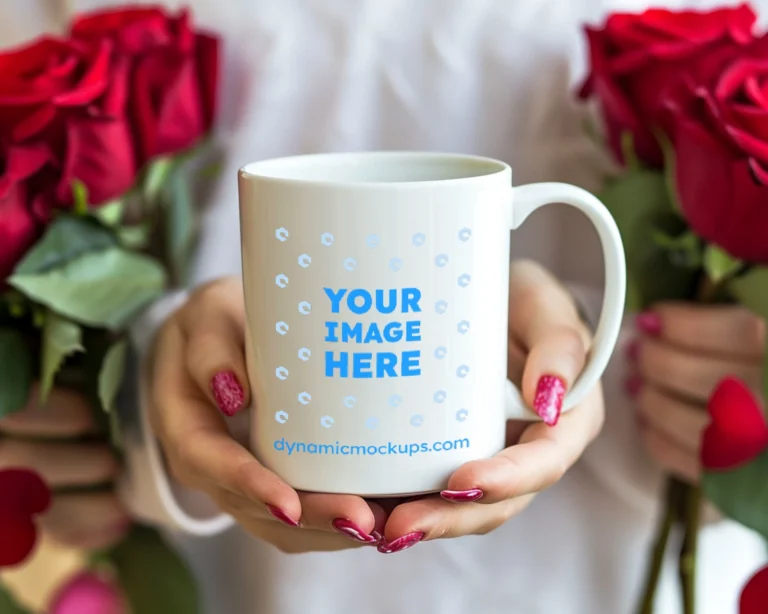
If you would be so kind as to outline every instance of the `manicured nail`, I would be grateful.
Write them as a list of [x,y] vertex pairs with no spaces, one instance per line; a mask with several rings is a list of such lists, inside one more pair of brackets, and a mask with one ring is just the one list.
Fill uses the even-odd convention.
[[267,509],[272,516],[279,521],[286,525],[290,527],[300,527],[300,523],[294,520],[287,515],[284,511],[277,507],[271,505],[267,505]]
[[390,542],[382,541],[377,548],[380,553],[396,553],[410,548],[420,542],[425,536],[425,532],[414,532],[396,539]]
[[369,534],[364,531],[357,525],[353,522],[344,518],[337,518],[333,520],[332,525],[335,530],[341,534],[355,541],[368,544],[376,544],[379,540],[373,535]]
[[647,312],[643,312],[637,315],[636,320],[636,326],[643,332],[652,336],[657,336],[661,334],[662,330],[662,322],[660,316],[656,313],[648,311]]
[[625,354],[627,359],[632,363],[636,363],[638,360],[640,352],[640,345],[639,340],[635,339],[628,344],[625,349]]
[[235,374],[230,371],[224,371],[216,374],[212,379],[211,386],[215,400],[221,412],[228,416],[233,416],[243,409],[244,397],[244,391]]
[[463,502],[472,502],[480,500],[484,496],[484,492],[479,489],[470,489],[466,490],[444,490],[440,492],[441,497],[448,501],[460,503]]
[[627,395],[631,398],[637,397],[641,390],[643,385],[643,381],[641,377],[636,375],[633,375],[626,379],[624,383],[624,388]]
[[535,412],[541,417],[545,424],[551,426],[555,426],[559,419],[561,412],[566,389],[565,384],[561,378],[551,375],[544,375],[539,380],[536,391],[533,407]]

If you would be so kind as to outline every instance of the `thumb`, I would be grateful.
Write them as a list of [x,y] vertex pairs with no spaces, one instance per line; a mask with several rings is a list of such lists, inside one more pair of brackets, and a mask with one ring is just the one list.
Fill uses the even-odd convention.
[[522,380],[522,393],[527,405],[535,411],[547,425],[554,425],[558,421],[566,392],[571,387],[583,368],[585,363],[591,335],[580,318],[573,298],[557,279],[539,265],[528,261],[517,261],[510,269],[510,305],[509,318],[511,339],[527,353]]

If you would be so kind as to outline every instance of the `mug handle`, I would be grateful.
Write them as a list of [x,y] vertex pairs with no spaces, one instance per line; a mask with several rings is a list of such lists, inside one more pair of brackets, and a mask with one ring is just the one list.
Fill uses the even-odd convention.
[[[599,381],[608,364],[618,338],[623,317],[626,288],[626,271],[624,250],[620,234],[614,219],[599,199],[585,190],[569,184],[559,183],[538,183],[512,188],[513,194],[511,201],[511,228],[515,229],[521,226],[531,213],[548,204],[561,203],[572,206],[584,213],[596,229],[602,246],[605,271],[605,289],[600,317],[596,331],[590,357],[582,372],[564,399],[562,411],[567,411],[580,403]],[[539,416],[526,406],[519,390],[508,380],[505,397],[505,410],[507,419],[526,420],[540,420]]]

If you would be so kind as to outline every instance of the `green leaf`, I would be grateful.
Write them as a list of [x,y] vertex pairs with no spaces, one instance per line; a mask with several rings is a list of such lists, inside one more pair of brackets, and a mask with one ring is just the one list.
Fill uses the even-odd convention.
[[704,254],[704,268],[713,284],[718,284],[729,278],[737,272],[743,266],[743,262],[734,258],[724,250],[714,245],[708,245]]
[[634,142],[634,134],[630,131],[623,131],[620,138],[620,143],[623,159],[626,166],[630,171],[635,172],[640,170],[641,166],[636,153]]
[[152,230],[152,225],[148,222],[134,226],[125,226],[117,229],[118,239],[123,246],[131,250],[141,250],[148,246],[151,238]]
[[82,331],[79,325],[64,318],[52,311],[48,311],[45,315],[42,336],[42,358],[40,388],[40,402],[44,404],[53,385],[54,378],[65,358],[75,352],[84,351],[82,343]]
[[115,245],[117,241],[115,237],[111,232],[92,220],[85,218],[79,218],[68,215],[62,215],[54,220],[49,226],[42,238],[38,241],[17,266],[14,273],[25,275],[44,272],[62,265],[78,257],[87,252],[104,249]]
[[737,277],[728,282],[728,288],[738,302],[756,314],[768,320],[768,267],[754,267],[744,274]]
[[624,243],[627,262],[628,284],[627,308],[632,310],[641,309],[658,300],[688,299],[695,293],[697,272],[682,266],[674,258],[669,250],[657,243],[660,233],[671,237],[682,234],[686,229],[685,224],[673,211],[666,189],[664,177],[661,172],[648,170],[626,172],[606,186],[600,197],[615,219]]
[[112,247],[98,252],[88,252],[58,268],[39,274],[14,274],[8,279],[9,283],[30,298],[79,323],[119,330],[146,304],[160,295],[165,285],[165,271],[156,261],[146,256]]
[[100,401],[103,409],[107,412],[111,412],[113,408],[115,399],[120,389],[123,379],[125,368],[125,363],[127,348],[127,343],[123,340],[112,345],[104,356],[98,379],[98,392]]
[[696,270],[702,267],[703,261],[703,245],[701,239],[693,233],[689,231],[673,236],[659,230],[653,230],[652,235],[654,242],[668,252],[670,261],[677,266],[683,268]]
[[0,418],[23,408],[28,400],[29,392],[33,376],[32,360],[29,349],[21,333],[11,328],[0,328]]
[[97,208],[91,210],[91,215],[106,226],[112,228],[118,226],[122,220],[125,207],[125,202],[121,199],[117,199],[109,202]]
[[760,533],[764,537],[768,538],[768,473],[768,450],[753,461],[746,465],[731,471],[721,472],[705,472],[702,483],[707,496],[724,514],[742,524]]
[[75,179],[72,181],[73,203],[74,212],[78,215],[86,215],[88,212],[88,190],[86,185],[79,179]]
[[171,613],[200,614],[200,602],[196,581],[185,561],[166,543],[156,530],[146,527],[136,526],[127,538],[112,550],[112,560],[116,567],[120,584],[124,590],[132,612],[144,614],[167,614]]
[[29,611],[21,607],[13,598],[9,591],[0,583],[0,614],[31,614]]
[[678,214],[682,214],[679,195],[677,189],[676,166],[676,157],[673,146],[670,139],[665,133],[658,131],[656,136],[663,154],[664,162],[664,173],[665,187],[667,191],[668,197],[674,211]]
[[174,272],[179,279],[183,279],[185,275],[185,268],[187,264],[195,235],[195,227],[194,210],[189,182],[183,172],[175,172],[168,183],[167,196],[167,221],[166,226],[168,234],[167,240],[169,251],[169,259]]
[[162,189],[165,185],[171,173],[174,169],[177,163],[175,159],[171,157],[160,157],[151,162],[147,168],[144,183],[144,196],[148,203],[152,204],[156,204]]

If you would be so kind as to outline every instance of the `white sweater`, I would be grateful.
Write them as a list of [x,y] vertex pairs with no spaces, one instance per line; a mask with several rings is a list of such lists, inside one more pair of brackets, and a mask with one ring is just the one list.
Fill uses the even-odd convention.
[[[582,130],[586,113],[573,102],[572,89],[584,72],[583,22],[596,21],[610,11],[643,9],[643,1],[557,0],[191,0],[197,21],[221,34],[226,42],[220,141],[228,147],[228,163],[204,222],[195,278],[197,282],[240,271],[235,169],[247,161],[300,152],[381,149],[425,149],[474,153],[501,158],[513,164],[516,183],[558,179],[598,190],[607,159]],[[525,512],[489,536],[425,543],[399,555],[381,556],[373,548],[334,554],[284,555],[236,530],[209,540],[178,537],[203,581],[210,614],[631,614],[640,589],[663,476],[648,460],[635,432],[631,408],[621,389],[623,362],[620,351],[605,378],[608,418],[603,434],[559,484],[540,495]],[[599,299],[601,263],[594,235],[578,214],[550,207],[513,234],[513,257],[528,256],[542,261],[565,279],[587,290],[588,302]],[[700,614],[735,614],[738,589],[763,558],[763,547],[753,534],[727,521],[705,528],[701,541]],[[71,12],[120,2],[92,0],[5,0],[0,9],[0,42],[4,45],[60,24]],[[670,559],[660,596],[658,614],[679,613],[674,584],[675,569]],[[664,2],[668,5],[701,6],[716,2]],[[768,13],[768,0],[752,3]]]

